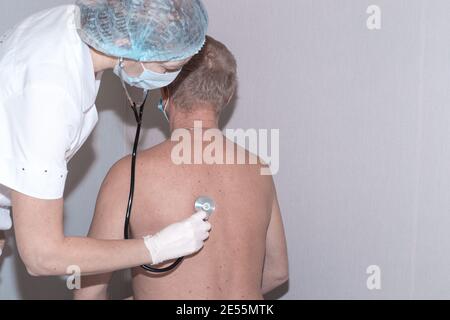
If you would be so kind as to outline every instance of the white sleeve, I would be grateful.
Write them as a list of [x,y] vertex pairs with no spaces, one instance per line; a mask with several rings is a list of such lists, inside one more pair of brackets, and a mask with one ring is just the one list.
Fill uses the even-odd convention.
[[67,175],[67,168],[66,153],[69,149],[79,125],[81,110],[77,114],[77,109],[69,95],[61,88],[50,86],[46,84],[29,85],[19,94],[15,94],[5,99],[0,100],[0,183],[14,190],[33,197],[43,199],[59,199],[63,197],[65,183]]

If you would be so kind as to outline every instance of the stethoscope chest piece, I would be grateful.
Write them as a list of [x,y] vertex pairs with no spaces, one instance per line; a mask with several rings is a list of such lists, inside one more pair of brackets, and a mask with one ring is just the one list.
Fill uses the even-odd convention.
[[210,217],[216,209],[214,200],[208,197],[204,196],[201,197],[199,197],[195,202],[195,210],[198,211],[202,210],[208,214]]

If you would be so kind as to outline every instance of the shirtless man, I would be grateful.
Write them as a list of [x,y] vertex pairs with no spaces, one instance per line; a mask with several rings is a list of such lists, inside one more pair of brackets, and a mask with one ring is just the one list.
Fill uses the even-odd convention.
[[[165,275],[156,275],[139,268],[132,269],[134,299],[262,299],[265,294],[288,280],[288,265],[286,244],[283,225],[272,176],[260,175],[261,164],[174,164],[172,152],[179,141],[168,140],[141,153],[137,161],[135,198],[131,223],[133,238],[139,238],[183,218],[186,212],[190,212],[197,197],[205,195],[215,199],[216,209],[209,221],[212,225],[212,232],[204,247],[198,254],[187,257],[177,269]],[[218,128],[219,116],[234,94],[237,83],[236,62],[233,56],[224,45],[209,37],[205,47],[185,68],[173,84],[162,90],[172,134],[179,128],[191,133],[195,121],[202,121],[203,130],[212,129],[223,138]],[[130,175],[130,157],[126,157],[112,167],[101,188],[89,236],[100,239],[121,239],[123,235],[124,212],[126,208]],[[108,299],[107,287],[112,274],[97,275],[82,278],[82,288],[75,293],[75,299]],[[247,151],[224,139],[223,146],[223,156],[230,152],[229,143],[235,148],[235,160],[242,152],[249,156]],[[205,148],[209,143],[191,134],[192,153],[196,142]]]

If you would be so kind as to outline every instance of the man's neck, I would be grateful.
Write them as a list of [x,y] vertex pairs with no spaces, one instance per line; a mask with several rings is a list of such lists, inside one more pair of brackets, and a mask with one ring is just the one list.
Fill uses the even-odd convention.
[[219,127],[217,123],[212,121],[206,121],[199,119],[194,120],[196,121],[189,122],[187,121],[183,123],[179,123],[170,128],[172,132],[178,129],[187,129],[189,130],[194,129],[200,129],[204,130],[211,129],[219,129]]
[[175,113],[174,117],[170,117],[170,128],[172,132],[178,129],[192,129],[197,128],[205,130],[210,129],[219,129],[219,123],[218,118],[215,112],[205,110],[190,114],[190,113],[185,114],[183,113]]

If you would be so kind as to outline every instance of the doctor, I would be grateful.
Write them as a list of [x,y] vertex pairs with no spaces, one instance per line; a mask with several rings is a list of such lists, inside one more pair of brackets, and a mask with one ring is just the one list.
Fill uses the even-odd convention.
[[160,88],[170,84],[193,55],[199,52],[205,41],[207,25],[207,14],[200,0],[78,0],[76,5],[67,5],[40,12],[28,18],[0,39],[0,230],[12,227],[7,208],[12,205],[16,239],[20,255],[31,275],[65,275],[69,266],[78,265],[83,274],[103,273],[145,264],[155,264],[194,253],[202,248],[212,226],[205,221],[206,213],[200,212],[183,221],[169,226],[153,236],[142,239],[105,241],[87,238],[65,237],[63,231],[63,194],[67,173],[67,164],[89,136],[98,120],[95,102],[103,71],[111,69],[128,84],[148,90]]

